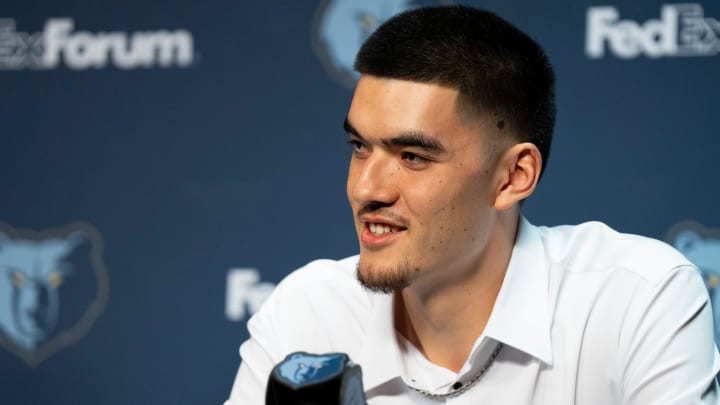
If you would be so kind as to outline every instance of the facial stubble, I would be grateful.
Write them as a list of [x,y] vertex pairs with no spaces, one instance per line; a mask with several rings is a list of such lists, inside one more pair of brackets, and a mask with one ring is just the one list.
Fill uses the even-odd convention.
[[389,294],[403,289],[409,286],[417,276],[419,269],[410,265],[410,263],[405,259],[395,266],[391,266],[383,267],[364,264],[361,258],[357,266],[356,276],[361,285],[368,290],[373,292]]

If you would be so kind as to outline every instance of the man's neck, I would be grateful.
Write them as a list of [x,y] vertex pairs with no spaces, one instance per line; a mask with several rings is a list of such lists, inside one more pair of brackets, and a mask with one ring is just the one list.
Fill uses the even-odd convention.
[[396,329],[422,352],[429,361],[458,373],[466,362],[477,339],[483,332],[488,321],[504,278],[513,248],[518,222],[517,218],[500,222],[501,229],[487,246],[485,258],[473,271],[465,272],[466,276],[440,285],[436,283],[428,287],[420,281],[394,294],[394,317]]

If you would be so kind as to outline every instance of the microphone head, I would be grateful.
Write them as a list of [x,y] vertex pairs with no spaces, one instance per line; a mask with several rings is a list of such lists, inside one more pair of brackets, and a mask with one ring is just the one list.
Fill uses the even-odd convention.
[[366,405],[362,383],[362,373],[360,367],[352,362],[345,353],[310,354],[305,352],[296,352],[290,354],[281,362],[274,367],[269,378],[266,394],[266,405]]

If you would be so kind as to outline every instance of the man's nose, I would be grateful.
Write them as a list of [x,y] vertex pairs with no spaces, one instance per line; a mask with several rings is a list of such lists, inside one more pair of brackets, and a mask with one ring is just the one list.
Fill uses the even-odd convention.
[[380,153],[378,156],[371,156],[366,159],[356,163],[355,167],[351,167],[351,181],[355,181],[351,186],[351,197],[355,202],[360,204],[379,203],[386,205],[394,203],[397,199],[399,195],[398,182],[398,169],[391,158]]

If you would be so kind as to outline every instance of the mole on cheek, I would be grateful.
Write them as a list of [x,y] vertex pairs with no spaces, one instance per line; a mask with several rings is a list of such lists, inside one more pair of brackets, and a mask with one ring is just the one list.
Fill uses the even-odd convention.
[[503,130],[505,126],[505,124],[504,120],[499,120],[496,125],[499,130]]

